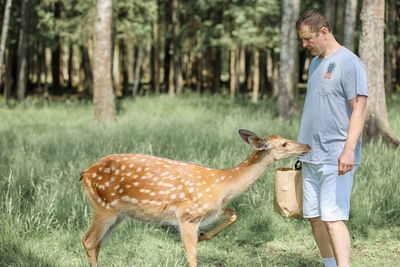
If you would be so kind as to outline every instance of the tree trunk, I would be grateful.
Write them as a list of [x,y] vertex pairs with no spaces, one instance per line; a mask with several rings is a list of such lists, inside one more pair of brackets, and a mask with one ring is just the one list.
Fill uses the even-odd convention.
[[393,70],[393,59],[396,57],[394,48],[396,35],[395,31],[396,25],[397,11],[396,0],[389,0],[389,4],[387,5],[388,11],[386,17],[387,19],[386,26],[385,51],[385,85],[386,95],[390,98],[392,94],[393,90],[392,76]]
[[183,90],[183,82],[181,66],[181,51],[180,42],[179,9],[179,1],[177,0],[172,0],[172,14],[173,36],[173,50],[172,48],[173,53],[174,79],[175,90],[178,95],[181,95]]
[[4,11],[3,23],[2,28],[0,46],[0,87],[1,85],[3,70],[4,55],[6,46],[7,35],[9,26],[10,12],[11,10],[12,0],[7,0],[6,3],[6,5]]
[[69,46],[68,67],[68,88],[71,89],[72,89],[73,85],[73,53],[74,51],[73,46],[71,43]]
[[253,103],[257,103],[258,102],[259,94],[260,76],[259,65],[259,50],[260,49],[256,48],[254,50],[254,58],[253,83],[253,88],[252,101]]
[[129,69],[128,50],[127,43],[126,39],[121,39],[120,42],[120,54],[122,70],[122,95],[125,96],[129,94]]
[[344,24],[345,18],[344,19],[345,13],[345,2],[348,0],[337,0],[336,7],[335,27],[335,33],[334,31],[335,37],[335,38],[339,43],[343,43],[344,28]]
[[21,15],[21,26],[19,38],[19,44],[18,51],[19,55],[18,60],[18,65],[17,88],[17,100],[22,102],[25,98],[26,91],[28,76],[28,67],[27,62],[28,58],[27,54],[28,44],[28,35],[29,13],[29,0],[23,0],[22,4]]
[[160,43],[159,24],[158,18],[160,15],[159,0],[157,2],[158,9],[157,12],[158,15],[156,20],[154,21],[153,26],[153,39],[154,41],[152,47],[152,77],[151,82],[152,80],[152,86],[155,94],[158,94],[160,91],[160,55],[159,57],[160,51]]
[[296,53],[298,53],[297,42],[297,33],[295,23],[299,15],[300,0],[282,0],[283,12],[281,28],[281,41],[279,75],[279,93],[277,103],[277,107],[276,116],[285,119],[289,119],[290,115],[292,101],[294,96],[295,84],[297,84],[297,80],[295,80],[297,69],[297,58]]
[[268,73],[267,70],[267,58],[266,51],[263,49],[260,50],[259,63],[260,81],[260,87],[259,85],[260,91],[260,93],[261,97],[266,94],[267,80]]
[[82,57],[81,68],[84,74],[84,79],[80,82],[83,83],[83,91],[87,93],[87,94],[91,94],[93,89],[93,75],[92,71],[91,62],[88,50],[88,46],[82,45],[80,49],[81,51]]
[[120,44],[123,40],[115,40],[113,48],[113,54],[112,61],[113,59],[112,70],[113,83],[114,91],[116,96],[121,95],[122,95],[121,79],[120,60]]
[[347,0],[346,3],[345,13],[344,32],[344,46],[354,52],[354,33],[356,25],[356,21],[357,13],[356,15],[357,9],[357,0]]
[[112,0],[97,0],[97,5],[96,34],[94,54],[94,97],[95,119],[101,121],[105,121],[112,120],[116,115],[114,97],[112,82],[112,44],[111,40],[112,34],[111,35],[112,19]]
[[325,2],[324,9],[324,13],[328,22],[331,27],[332,31],[335,32],[335,28],[336,6],[336,0],[326,0]]
[[400,145],[400,141],[392,134],[389,124],[385,99],[384,80],[384,32],[384,13],[385,7],[384,0],[363,0],[363,5],[361,14],[362,28],[360,43],[360,56],[366,67],[368,80],[369,95],[368,98],[366,127],[365,132],[367,139],[375,139],[379,136],[383,137],[385,141],[397,147]]
[[[57,93],[59,93],[60,89],[61,63],[60,59],[61,57],[61,52],[60,37],[58,33],[57,33],[54,40],[55,44],[55,48],[52,49],[52,56],[51,58],[52,62],[51,66],[53,91]],[[55,19],[60,19],[61,15],[61,4],[58,0],[55,4],[55,6],[54,15]]]
[[230,98],[233,100],[235,97],[235,95],[238,90],[238,86],[239,82],[237,70],[237,57],[238,57],[237,53],[238,53],[236,49],[234,48],[232,48],[230,52]]

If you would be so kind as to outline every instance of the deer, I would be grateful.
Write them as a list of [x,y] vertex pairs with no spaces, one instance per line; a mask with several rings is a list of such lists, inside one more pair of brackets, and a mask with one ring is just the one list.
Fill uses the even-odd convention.
[[[275,161],[299,156],[310,152],[311,148],[307,145],[286,139],[277,135],[272,135],[265,138],[261,138],[251,131],[240,129],[239,134],[245,142],[251,145],[256,150],[248,158],[237,166],[229,169],[214,169],[196,164],[143,154],[112,154],[104,157],[83,172],[80,179],[81,183],[94,211],[94,218],[90,228],[82,240],[91,267],[96,266],[100,248],[118,224],[126,217],[131,217],[138,220],[170,224],[179,227],[187,261],[190,267],[197,267],[197,242],[209,240],[238,219],[235,211],[226,207],[229,203],[243,192],[260,177],[267,168]],[[198,235],[199,227],[214,223],[221,217],[226,219],[221,223],[203,234]]]

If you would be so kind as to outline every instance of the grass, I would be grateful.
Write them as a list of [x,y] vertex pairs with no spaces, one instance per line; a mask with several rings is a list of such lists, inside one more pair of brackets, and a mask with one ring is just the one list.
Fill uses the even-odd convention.
[[[80,173],[104,155],[112,153],[145,153],[180,160],[199,163],[214,168],[229,168],[243,161],[253,150],[238,137],[237,130],[241,128],[251,130],[262,136],[277,134],[296,140],[301,115],[296,115],[290,122],[273,119],[274,105],[272,101],[264,101],[258,104],[250,104],[243,100],[232,102],[219,96],[205,97],[191,95],[186,97],[173,99],[163,96],[142,98],[135,101],[125,100],[118,103],[118,118],[114,123],[100,124],[93,121],[93,108],[90,103],[78,102],[49,103],[39,99],[32,100],[27,104],[10,108],[0,107],[0,266],[85,266],[87,262],[81,239],[88,229],[92,218],[92,211],[79,182]],[[277,163],[264,173],[262,177],[242,195],[231,203],[230,207],[237,211],[238,221],[213,239],[199,244],[198,253],[199,266],[322,266],[318,250],[313,240],[308,222],[303,219],[286,219],[273,212],[273,168],[292,165],[295,160],[285,160]],[[400,170],[400,152],[379,141],[364,145],[361,164],[356,174],[353,190],[350,220],[348,224],[352,239],[352,266],[400,266],[400,185],[398,181]],[[99,258],[100,266],[186,266],[186,261],[179,233],[175,228],[149,223],[125,220],[103,246]],[[388,108],[391,127],[396,136],[400,138],[400,100],[393,100]]]

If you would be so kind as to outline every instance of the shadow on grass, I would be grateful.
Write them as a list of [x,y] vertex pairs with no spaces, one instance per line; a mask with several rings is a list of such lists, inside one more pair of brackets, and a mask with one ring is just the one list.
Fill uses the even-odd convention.
[[10,243],[6,244],[2,244],[0,247],[0,266],[35,266],[48,267],[52,267],[59,266],[49,262],[49,261],[36,255],[30,250],[22,248],[16,244]]

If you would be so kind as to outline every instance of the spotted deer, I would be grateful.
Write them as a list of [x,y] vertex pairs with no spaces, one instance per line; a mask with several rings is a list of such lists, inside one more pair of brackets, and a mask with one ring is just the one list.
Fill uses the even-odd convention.
[[[311,148],[307,145],[288,140],[276,135],[260,138],[255,134],[246,130],[239,130],[239,135],[257,151],[236,167],[229,169],[214,169],[190,163],[141,154],[112,154],[103,158],[82,173],[81,182],[94,210],[94,217],[92,225],[82,241],[89,259],[90,266],[97,266],[97,259],[101,245],[112,232],[119,222],[127,215],[140,220],[148,220],[179,226],[189,267],[197,266],[197,242],[210,239],[222,230],[236,221],[236,212],[226,207],[232,199],[238,196],[257,180],[261,175],[274,161],[293,157],[307,153]],[[219,216],[226,217],[225,221],[198,237],[199,226],[215,221]]]

